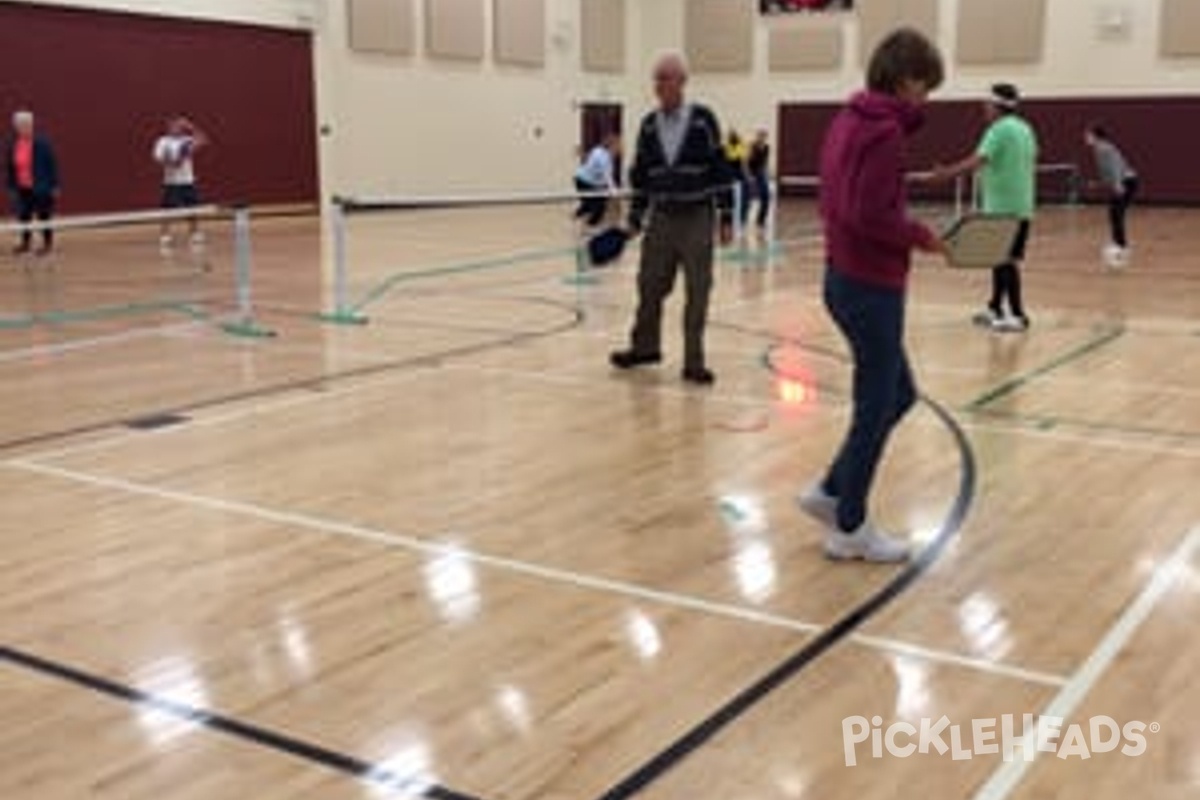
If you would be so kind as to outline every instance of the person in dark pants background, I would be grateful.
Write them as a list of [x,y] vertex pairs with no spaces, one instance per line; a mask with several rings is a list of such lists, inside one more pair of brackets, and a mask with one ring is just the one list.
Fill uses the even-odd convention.
[[944,253],[942,241],[926,226],[908,215],[904,157],[905,140],[923,124],[923,107],[930,92],[942,84],[944,73],[942,58],[934,45],[914,29],[900,29],[883,40],[869,62],[866,91],[856,94],[832,122],[822,149],[820,168],[820,206],[826,241],[825,303],[832,317],[850,347],[854,362],[852,420],[846,437],[824,478],[807,489],[798,499],[799,508],[828,526],[825,552],[830,559],[860,559],[873,562],[897,562],[909,557],[908,545],[880,532],[868,518],[867,499],[889,435],[916,401],[917,391],[903,344],[906,291],[912,249]]
[[748,219],[750,206],[752,198],[752,187],[748,165],[750,152],[749,145],[744,141],[736,130],[730,129],[725,140],[724,150],[730,176],[740,195],[740,207],[735,200],[735,209],[739,215],[738,223],[744,231]]
[[772,200],[769,173],[769,168],[771,151],[766,130],[759,129],[752,143],[747,164],[752,190],[752,195],[758,204],[756,224],[760,230],[765,229],[767,225]]
[[718,227],[721,244],[732,242],[731,182],[716,115],[702,105],[685,103],[684,89],[689,71],[683,55],[672,53],[658,57],[653,74],[659,109],[642,119],[630,181],[635,194],[630,206],[628,225],[630,234],[645,233],[638,276],[639,301],[629,349],[612,352],[609,363],[621,370],[661,362],[661,321],[663,303],[674,287],[676,273],[682,264],[685,282],[683,381],[710,386],[716,378],[705,362],[704,339],[714,260],[714,229]]
[[[36,217],[41,221],[48,221],[52,219],[59,188],[58,164],[52,147],[48,139],[35,133],[34,114],[23,109],[13,115],[14,137],[6,149],[7,186],[14,196],[16,215],[20,222],[27,223]],[[54,235],[50,228],[42,230],[42,245],[36,254],[47,255],[53,247]],[[14,252],[20,254],[30,252],[33,233],[27,229],[22,231],[20,241]]]
[[1104,249],[1102,254],[1107,265],[1114,268],[1124,267],[1128,262],[1130,255],[1126,223],[1127,213],[1135,198],[1139,187],[1138,176],[1122,152],[1112,140],[1106,129],[1100,125],[1092,125],[1085,132],[1085,142],[1092,149],[1101,183],[1109,194],[1109,217],[1111,241]]

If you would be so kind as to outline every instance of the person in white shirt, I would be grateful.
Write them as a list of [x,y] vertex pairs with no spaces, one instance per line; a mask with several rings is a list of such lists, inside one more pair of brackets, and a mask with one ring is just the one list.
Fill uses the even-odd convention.
[[[154,159],[163,167],[163,188],[161,205],[165,209],[191,208],[200,204],[193,161],[194,153],[209,144],[209,137],[185,116],[179,116],[169,121],[165,134],[156,141],[153,152]],[[190,218],[189,223],[190,239],[193,249],[201,249],[205,243],[197,218]],[[165,222],[162,227],[160,243],[163,254],[170,254],[173,248],[174,240],[170,222]]]
[[[603,192],[615,192],[617,185],[615,173],[615,163],[621,152],[621,138],[619,133],[610,132],[603,138],[602,142],[591,150],[584,162],[575,173],[575,185],[578,192],[593,194]],[[582,197],[574,218],[584,220],[587,225],[593,227],[598,226],[606,216],[608,208],[608,199],[601,196]]]

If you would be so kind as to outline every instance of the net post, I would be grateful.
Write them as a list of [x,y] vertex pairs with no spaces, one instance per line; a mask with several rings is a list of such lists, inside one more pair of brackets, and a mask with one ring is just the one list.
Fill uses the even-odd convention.
[[744,235],[741,219],[744,200],[743,193],[743,187],[741,181],[734,180],[729,186],[732,199],[731,219],[733,242],[722,249],[722,258],[727,261],[740,263],[748,260],[749,256]]
[[344,199],[335,196],[331,202],[330,224],[333,246],[333,264],[334,268],[333,283],[333,310],[318,314],[318,319],[328,323],[344,325],[366,325],[369,319],[351,307],[348,298],[347,217]]
[[733,204],[733,244],[722,251],[723,260],[735,263],[762,263],[769,262],[772,256],[774,245],[773,236],[765,242],[760,250],[750,250],[747,232],[743,219],[747,215],[747,205],[750,199],[746,197],[744,182],[737,181],[732,184]]
[[783,249],[779,242],[778,235],[778,221],[777,216],[781,199],[780,183],[776,180],[768,180],[767,185],[768,198],[760,198],[760,202],[769,202],[764,245],[767,259],[772,260],[782,253]]
[[[574,244],[573,250],[574,268],[572,272],[564,277],[563,281],[568,284],[578,286],[590,285],[598,282],[598,278],[590,272],[588,249],[589,230],[585,220],[572,218],[571,223],[571,233]],[[577,296],[577,302],[581,303],[582,299]]]
[[1081,190],[1083,181],[1079,165],[1072,163],[1068,175],[1068,206],[1072,208],[1076,208],[1080,206]]
[[232,335],[253,338],[266,338],[276,336],[275,332],[265,328],[258,324],[254,317],[252,287],[253,280],[252,269],[252,254],[250,220],[250,212],[248,206],[240,205],[234,208],[235,274],[237,301],[237,310],[235,319],[222,325],[222,330]]
[[744,221],[748,199],[745,195],[745,184],[743,180],[738,180],[733,183],[733,233],[735,241],[741,243],[744,247],[745,239],[745,228]]

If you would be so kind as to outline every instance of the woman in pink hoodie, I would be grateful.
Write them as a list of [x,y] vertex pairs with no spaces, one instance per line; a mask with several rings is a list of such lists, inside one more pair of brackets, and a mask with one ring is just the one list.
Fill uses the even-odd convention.
[[874,52],[868,69],[866,90],[856,94],[830,124],[821,155],[821,214],[825,231],[827,267],[824,290],[826,306],[853,353],[853,416],[847,436],[825,477],[808,488],[798,500],[802,509],[829,527],[825,550],[829,558],[892,562],[908,559],[909,546],[880,532],[867,517],[867,497],[889,434],[918,398],[903,343],[906,286],[912,250],[940,253],[945,250],[937,234],[908,215],[905,170],[905,142],[923,123],[923,107],[929,94],[944,81],[943,61],[935,46],[914,29],[899,29],[884,40]]

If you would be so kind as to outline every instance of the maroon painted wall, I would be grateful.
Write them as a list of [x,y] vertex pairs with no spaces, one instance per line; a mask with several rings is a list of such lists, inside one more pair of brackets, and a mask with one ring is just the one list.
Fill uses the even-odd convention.
[[0,120],[6,138],[12,111],[24,106],[35,110],[39,131],[49,136],[56,148],[62,172],[64,211],[107,211],[157,206],[162,172],[149,154],[165,117],[185,112],[213,137],[213,146],[196,157],[196,169],[205,200],[221,202],[284,203],[314,201],[318,195],[314,88],[310,34],[250,26],[190,21],[2,2],[0,6]]
[[[1094,176],[1091,155],[1082,142],[1082,129],[1091,122],[1101,122],[1108,127],[1142,178],[1142,199],[1149,202],[1189,204],[1200,203],[1200,159],[1195,156],[1194,142],[1200,138],[1200,97],[1183,97],[1032,99],[1025,103],[1025,113],[1037,130],[1041,146],[1040,162],[1077,162],[1089,178]],[[923,168],[969,154],[985,125],[979,101],[940,101],[930,104],[928,125],[910,141],[910,162],[914,168]],[[815,175],[817,156],[825,129],[838,106],[831,104],[782,104],[778,113],[778,167],[780,175]]]

